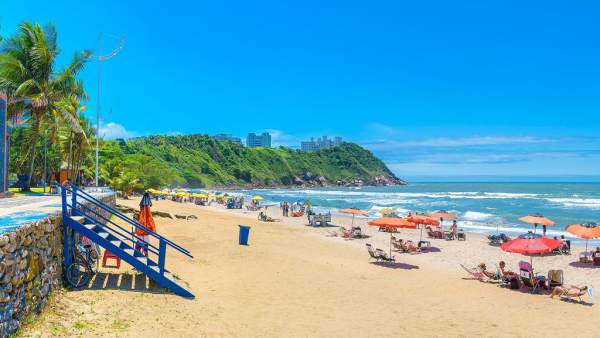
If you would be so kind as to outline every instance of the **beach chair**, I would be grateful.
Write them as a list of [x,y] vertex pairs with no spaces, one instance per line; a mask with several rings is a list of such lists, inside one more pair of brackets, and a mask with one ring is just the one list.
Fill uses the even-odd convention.
[[353,227],[350,232],[350,235],[355,238],[362,238],[362,232],[360,227]]
[[[581,298],[581,292],[579,295],[575,296],[570,296],[567,292],[566,288],[563,288],[563,291],[559,294],[562,298],[562,296],[568,297],[567,298],[570,303],[574,297],[577,297],[581,303],[582,302],[584,301]],[[587,293],[589,298],[592,299],[593,299],[593,288],[588,288],[585,290]]]
[[500,241],[499,236],[495,235],[488,235],[487,237],[489,241],[490,244],[500,244]]
[[427,226],[426,228],[426,232],[429,238],[437,238],[433,232],[431,228],[432,227]]
[[443,230],[443,238],[445,238],[445,240],[452,240],[454,239],[454,235],[453,232],[445,230],[444,232]]
[[460,264],[459,264],[469,275],[476,279],[480,280],[484,278],[485,276],[484,274],[478,271],[478,268],[466,268],[464,265]]
[[403,240],[398,241],[395,237],[392,237],[391,242],[395,249],[402,251],[404,251],[402,247],[401,241]]
[[593,257],[593,264],[596,265],[600,265],[600,252],[594,252]]
[[395,256],[388,256],[388,254],[384,251],[381,249],[377,249],[376,253],[379,255],[381,261],[386,261],[390,262],[388,264],[389,267],[392,263],[393,262],[395,262]]
[[458,229],[457,236],[457,240],[464,240],[462,241],[466,240],[466,235],[463,230],[464,229]]
[[563,272],[562,270],[550,270],[547,275],[549,282],[549,286],[552,287],[563,286],[564,283]]
[[526,286],[532,288],[532,295],[536,290],[538,288],[541,281],[538,277],[536,277],[531,266],[528,262],[521,261],[519,264],[520,271],[521,287],[519,290],[520,291]]
[[[487,283],[489,282],[493,282],[498,280],[497,276],[494,274],[488,274],[483,267],[479,266],[477,268],[479,273],[483,275],[483,277],[487,280],[483,281]],[[484,280],[482,279],[481,279],[482,281]]]
[[366,244],[368,251],[371,257],[370,257],[368,261],[369,261],[372,259],[376,259],[376,263],[379,262],[380,258],[380,257],[377,251],[374,250],[371,244]]
[[419,248],[415,247],[412,241],[411,240],[407,240],[406,242],[407,250],[410,254],[413,254],[422,252],[423,251]]

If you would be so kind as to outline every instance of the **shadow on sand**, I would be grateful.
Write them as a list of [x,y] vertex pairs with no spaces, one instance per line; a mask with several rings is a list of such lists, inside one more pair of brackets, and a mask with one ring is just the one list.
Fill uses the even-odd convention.
[[419,267],[414,265],[403,263],[399,263],[395,262],[388,265],[389,263],[385,261],[381,261],[383,262],[372,262],[370,263],[376,265],[381,266],[386,268],[399,269],[411,270],[414,269],[419,269]]
[[141,273],[112,273],[103,271],[99,271],[96,275],[92,276],[91,281],[86,285],[72,290],[74,291],[93,290],[118,290],[149,293],[160,294],[173,294],[171,292],[159,287],[157,282]]

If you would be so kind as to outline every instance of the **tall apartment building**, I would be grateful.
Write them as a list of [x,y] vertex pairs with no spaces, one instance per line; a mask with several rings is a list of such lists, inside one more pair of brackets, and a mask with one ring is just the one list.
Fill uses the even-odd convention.
[[266,132],[259,135],[254,134],[256,133],[248,133],[247,137],[246,144],[249,147],[271,147],[271,135],[267,132]]
[[318,138],[316,143],[312,137],[310,142],[301,142],[301,151],[313,151],[339,145],[342,143],[342,138],[336,135],[333,140],[328,139],[327,136],[323,136],[323,138]]
[[242,144],[241,138],[233,136],[232,134],[228,134],[220,133],[210,137],[220,140],[230,141],[233,142],[231,143]]

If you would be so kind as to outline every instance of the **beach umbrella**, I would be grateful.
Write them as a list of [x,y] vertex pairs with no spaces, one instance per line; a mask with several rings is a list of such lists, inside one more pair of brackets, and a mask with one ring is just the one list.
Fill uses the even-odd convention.
[[549,252],[561,246],[563,241],[553,239],[533,233],[530,230],[527,234],[523,234],[512,240],[501,245],[500,248],[505,251],[508,252],[527,254],[531,255],[531,264],[532,262],[532,254],[537,253]]
[[391,258],[392,244],[392,233],[391,228],[406,228],[415,229],[416,225],[402,218],[382,217],[367,223],[372,226],[376,226],[390,228],[390,256]]
[[[148,192],[145,192],[139,205],[140,207],[140,215],[138,223],[143,226],[151,230],[156,233],[156,227],[151,211],[150,207],[153,205]],[[137,237],[145,236],[149,236],[149,234],[137,227],[135,232]],[[142,243],[140,243],[140,247],[144,247]],[[147,257],[147,250],[146,255]],[[149,240],[146,241],[149,242]]]
[[367,217],[369,217],[369,215],[358,209],[354,208],[349,208],[347,209],[343,209],[339,210],[339,212],[348,214],[352,214],[352,227],[353,225],[354,217],[355,215],[359,215]]
[[394,210],[390,208],[383,208],[379,210],[379,213],[384,216],[388,215],[395,214],[395,210]]
[[259,197],[258,195],[251,198],[253,200],[263,200],[264,198],[260,196]]
[[[534,224],[535,230],[534,228],[534,232],[536,232],[538,223],[539,224],[541,224],[545,226],[550,225],[554,225],[557,223],[550,220],[542,215],[538,213],[535,213],[518,219],[518,221],[521,221]],[[545,236],[545,232],[544,230],[544,234]]]
[[491,225],[496,225],[497,227],[497,235],[499,235],[499,226],[509,226],[510,224],[508,221],[500,217],[491,217],[486,223],[486,224]]
[[[441,223],[442,222],[444,218],[451,219],[457,219],[457,217],[449,213],[444,210],[440,210],[433,213],[428,216],[434,218],[439,218]],[[443,226],[442,229],[443,231]]]
[[600,229],[595,222],[587,221],[589,222],[584,222],[579,224],[573,225],[568,225],[564,230],[568,232],[577,236],[578,237],[586,239],[586,251],[587,253],[588,239],[594,239],[600,237]]
[[[437,220],[429,216],[421,215],[416,214],[418,215],[411,216],[406,218],[406,220],[410,222],[415,224],[426,225],[433,225],[437,226],[440,225],[440,221]],[[422,241],[422,233],[423,227],[419,227],[421,228],[420,241]]]

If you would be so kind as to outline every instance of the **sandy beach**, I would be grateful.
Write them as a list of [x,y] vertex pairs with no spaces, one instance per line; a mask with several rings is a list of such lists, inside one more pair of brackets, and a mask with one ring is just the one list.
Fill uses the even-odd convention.
[[[193,252],[194,260],[170,251],[166,267],[187,282],[196,299],[186,299],[158,289],[142,275],[130,274],[131,267],[124,263],[119,270],[103,268],[87,288],[55,295],[52,308],[46,311],[41,321],[25,330],[24,336],[69,336],[81,334],[133,337],[363,337],[409,335],[424,337],[491,337],[510,336],[527,337],[551,335],[557,337],[596,337],[595,315],[600,314],[594,300],[582,295],[583,303],[570,303],[565,300],[549,299],[547,293],[533,295],[527,287],[521,292],[470,279],[458,263],[473,266],[483,261],[492,267],[503,259],[509,269],[515,270],[519,261],[530,258],[517,254],[508,255],[495,246],[490,246],[482,235],[468,234],[466,242],[430,240],[434,250],[415,255],[393,252],[398,262],[390,267],[367,262],[369,258],[365,244],[389,250],[389,235],[367,225],[364,219],[355,220],[371,238],[351,240],[329,236],[325,229],[306,226],[306,218],[283,218],[278,208],[268,208],[269,216],[282,218],[282,222],[267,223],[256,220],[258,212],[244,210],[227,210],[222,204],[204,207],[167,201],[154,202],[153,209],[190,213],[198,216],[198,220],[156,218],[158,232]],[[584,248],[573,248],[573,254],[537,256],[533,258],[534,269],[545,275],[549,269],[564,269],[566,284],[600,285],[597,269],[570,265]],[[249,246],[238,245],[238,224],[251,226]],[[403,230],[396,237],[418,241],[419,230]],[[351,218],[334,216],[333,225],[349,227]],[[124,204],[137,207],[138,200],[118,200]]]

